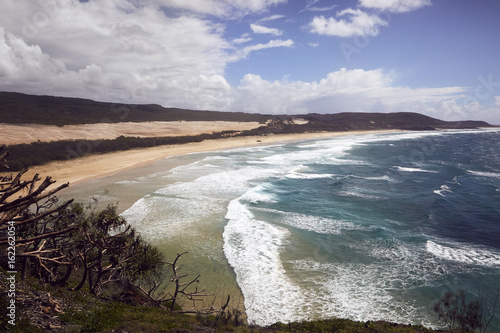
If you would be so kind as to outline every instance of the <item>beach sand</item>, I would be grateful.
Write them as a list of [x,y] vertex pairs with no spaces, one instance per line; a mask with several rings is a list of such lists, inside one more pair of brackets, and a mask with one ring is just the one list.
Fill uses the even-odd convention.
[[[98,177],[110,175],[127,169],[139,167],[152,162],[168,157],[199,152],[224,150],[225,149],[273,144],[277,143],[297,141],[309,139],[372,133],[389,132],[386,130],[382,131],[359,131],[337,132],[306,133],[260,136],[253,136],[211,140],[207,140],[200,142],[174,145],[170,145],[100,154],[92,155],[72,160],[53,162],[40,166],[34,166],[25,174],[24,179],[30,177],[36,173],[43,177],[50,176],[57,181],[57,185],[68,182],[72,185],[79,182],[94,179]],[[7,173],[0,173],[1,176]]]

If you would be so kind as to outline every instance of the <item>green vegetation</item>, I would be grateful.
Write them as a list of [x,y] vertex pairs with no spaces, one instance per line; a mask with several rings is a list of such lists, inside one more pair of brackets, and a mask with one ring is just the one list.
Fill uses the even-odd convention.
[[44,164],[53,161],[59,161],[72,159],[95,154],[100,154],[117,151],[158,146],[163,145],[171,145],[192,142],[200,142],[204,140],[211,139],[221,138],[228,134],[228,132],[222,132],[213,134],[204,134],[192,136],[164,137],[142,138],[121,136],[112,140],[65,140],[49,142],[35,142],[28,144],[11,145],[7,148],[11,154],[8,163],[8,168],[0,168],[0,170],[19,171],[26,167]]
[[[159,105],[150,104],[142,105],[99,102],[86,99],[31,95],[9,92],[0,92],[0,118],[2,123],[23,124],[29,123],[34,124],[55,125],[59,126],[77,124],[164,121],[217,121],[256,122],[265,123],[274,117],[271,115],[267,115],[238,112],[226,112],[191,110],[175,108],[165,108]],[[470,121],[448,122],[436,119],[415,113],[404,112],[384,114],[385,113],[342,112],[344,113],[320,114],[311,113],[306,115],[288,116],[279,116],[286,121],[295,118],[301,118],[310,121],[314,128],[323,128],[322,130],[359,130],[395,128],[394,129],[422,130],[438,128],[464,128],[487,127],[491,125],[481,121]]]

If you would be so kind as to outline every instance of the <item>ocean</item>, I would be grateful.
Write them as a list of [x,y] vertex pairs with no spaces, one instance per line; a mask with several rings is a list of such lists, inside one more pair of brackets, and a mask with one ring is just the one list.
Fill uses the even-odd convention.
[[[159,163],[147,170],[107,182],[107,200],[118,201],[128,192],[140,197],[125,199],[122,215],[148,240],[164,250],[171,260],[177,253],[188,251],[184,264],[188,272],[199,273],[208,286],[223,292],[236,290],[241,293],[249,322],[258,325],[323,318],[340,317],[363,321],[384,320],[436,328],[443,326],[431,309],[447,290],[466,290],[469,297],[492,297],[500,292],[500,130],[464,130],[456,131],[402,132],[355,135],[179,156],[171,166]],[[489,326],[495,331],[500,331],[499,314]]]

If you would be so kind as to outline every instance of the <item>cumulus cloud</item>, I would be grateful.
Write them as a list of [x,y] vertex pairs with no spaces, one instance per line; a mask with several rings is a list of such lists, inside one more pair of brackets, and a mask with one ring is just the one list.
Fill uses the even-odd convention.
[[360,6],[367,8],[372,8],[380,10],[386,10],[395,13],[400,13],[407,12],[421,8],[425,6],[431,5],[431,0],[360,0]]
[[495,102],[496,106],[500,106],[500,96],[495,96]]
[[277,36],[282,35],[282,33],[279,29],[271,28],[256,24],[250,24],[250,27],[253,32],[259,34],[271,34]]
[[[41,3],[26,0],[16,2],[8,1],[2,11],[2,28],[0,32],[0,51],[2,58],[0,65],[0,89],[30,93],[82,97],[108,101],[143,103],[157,103],[169,106],[209,109],[225,109],[229,106],[228,84],[224,78],[224,69],[232,52],[230,43],[223,38],[224,27],[219,24],[196,17],[181,16],[170,18],[153,6],[136,6],[133,2],[113,0],[104,2],[92,1],[84,3],[71,0],[55,0]],[[3,20],[3,17],[22,17],[22,20]]]
[[321,16],[314,17],[313,21],[309,24],[310,32],[322,35],[345,37],[362,36],[374,36],[378,35],[381,26],[388,26],[387,22],[378,16],[369,14],[359,9],[348,8],[337,13],[335,18],[332,17],[328,18]]
[[[378,35],[380,31],[380,27],[388,26],[390,24],[379,15],[375,14],[370,14],[359,8],[356,9],[348,8],[337,13],[335,17],[326,18],[323,16],[316,16],[309,25],[309,32],[322,35],[343,37],[370,36],[374,36]],[[403,13],[418,9],[425,6],[431,5],[431,0],[359,0],[359,7],[363,7],[367,9],[373,9],[395,13]],[[330,10],[335,8],[335,6],[328,8],[319,8],[314,6],[318,0],[313,0],[308,2],[304,10],[315,11]]]
[[[232,104],[232,89],[224,77],[225,68],[228,63],[245,58],[252,52],[270,48],[294,46],[293,40],[272,40],[266,43],[250,44],[251,40],[247,35],[229,42],[224,38],[225,26],[214,20],[209,20],[202,16],[183,13],[192,10],[204,14],[227,15],[233,11],[240,13],[251,12],[260,12],[285,0],[254,0],[250,1],[200,0],[187,1],[157,0],[146,3],[134,1],[118,0],[81,2],[73,0],[54,0],[42,1],[20,0],[6,2],[2,5],[0,39],[0,90],[17,91],[28,93],[80,97],[98,100],[131,103],[156,103],[168,106],[202,109],[229,110]],[[166,15],[172,11],[161,10],[167,7],[179,9],[173,16]]]
[[323,113],[348,112],[392,112],[401,111],[418,112],[439,118],[457,119],[461,117],[460,110],[464,109],[460,102],[463,98],[466,88],[460,87],[429,88],[412,89],[407,87],[397,87],[393,86],[395,74],[380,69],[367,71],[362,69],[348,70],[344,68],[338,71],[332,72],[318,82],[290,81],[286,80],[274,81],[265,80],[260,75],[248,74],[242,79],[236,93],[234,103],[247,112],[276,113],[297,114],[314,112]]

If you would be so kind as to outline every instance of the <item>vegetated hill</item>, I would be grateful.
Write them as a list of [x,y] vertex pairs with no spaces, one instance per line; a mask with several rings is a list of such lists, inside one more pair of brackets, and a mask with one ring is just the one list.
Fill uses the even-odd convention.
[[220,121],[253,122],[266,122],[272,116],[237,112],[224,112],[191,110],[176,108],[165,108],[159,105],[153,104],[139,105],[98,102],[87,99],[32,95],[10,92],[0,92],[0,123],[22,124],[26,123],[63,126],[62,125],[101,123],[136,122],[159,121]]
[[[245,135],[261,135],[287,133],[295,133],[327,131],[331,132],[342,131],[385,130],[413,130],[417,131],[422,130],[451,129],[472,129],[484,127],[494,127],[483,121],[444,121],[420,114],[407,112],[391,113],[362,113],[344,112],[346,113],[326,114],[317,114],[313,113],[305,115],[289,116],[276,116],[264,126],[254,129],[242,132]],[[297,122],[296,119],[306,120],[307,122]]]
[[331,131],[354,130],[400,129],[403,130],[423,130],[446,129],[470,129],[482,127],[491,127],[491,125],[483,121],[444,121],[420,114],[407,112],[389,113],[355,113],[345,112],[347,113],[329,114],[310,114],[301,116],[302,119],[308,120],[311,127],[321,128]]
[[[265,123],[269,120],[273,120],[269,125],[250,131],[245,134],[292,133],[323,131],[338,131],[392,129],[413,130],[460,129],[484,127],[491,127],[488,123],[481,121],[465,121],[451,122],[440,120],[416,113],[405,112],[393,113],[375,113],[349,112],[329,114],[319,114],[315,113],[294,116],[286,115],[274,116],[270,115],[235,112],[204,111],[175,108],[165,108],[159,105],[153,104],[136,105],[99,102],[87,99],[32,95],[10,92],[0,92],[0,123],[61,125],[99,123],[137,122],[158,121],[227,121],[258,122]],[[308,124],[297,124],[292,121],[298,118],[306,119]]]

